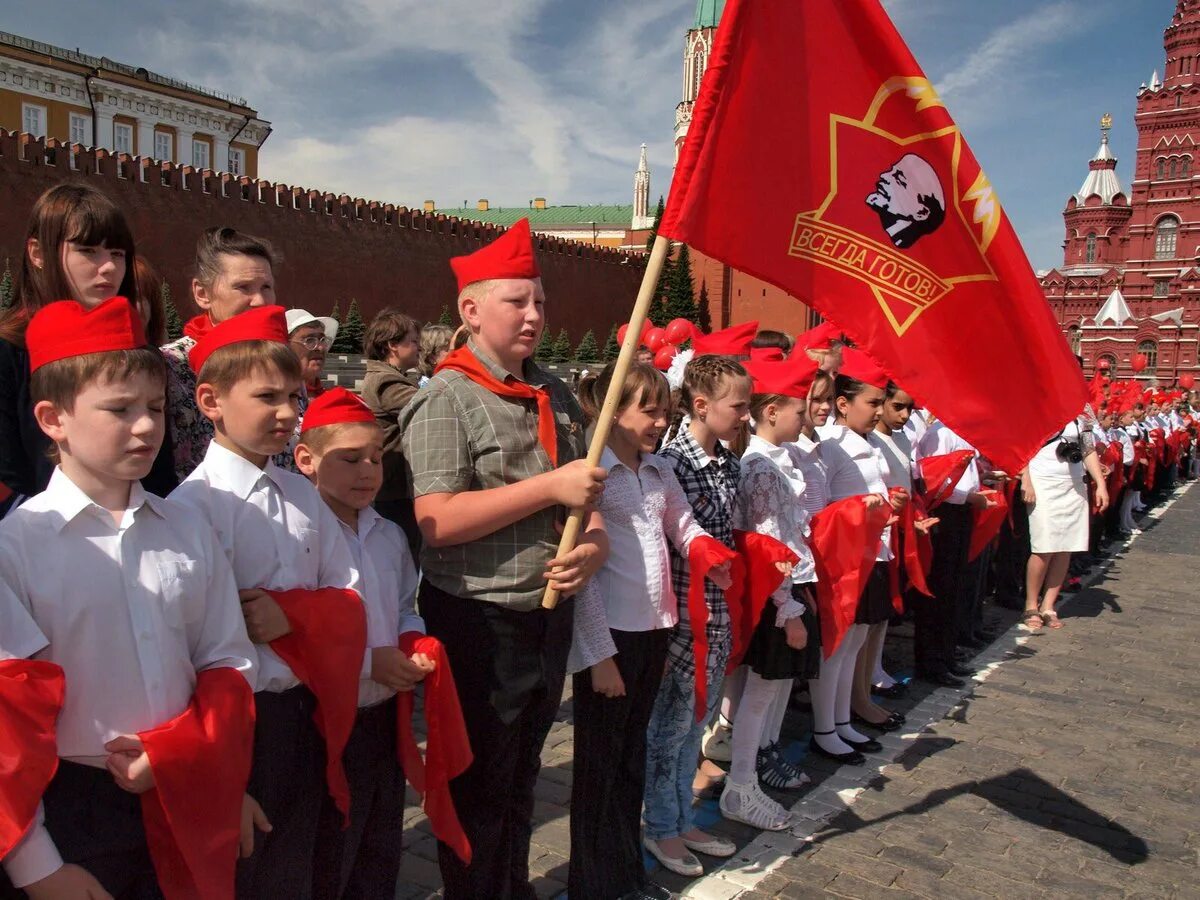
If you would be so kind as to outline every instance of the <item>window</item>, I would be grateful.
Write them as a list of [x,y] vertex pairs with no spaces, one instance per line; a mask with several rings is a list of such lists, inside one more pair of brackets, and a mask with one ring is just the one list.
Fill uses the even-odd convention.
[[1155,279],[1153,285],[1153,296],[1157,298],[1167,297],[1169,294],[1169,279]]
[[1156,224],[1155,260],[1166,260],[1175,259],[1179,220],[1171,216],[1166,216]]
[[1180,172],[1181,177],[1190,177],[1191,157],[1182,157]]
[[1177,109],[1182,107],[1182,103],[1183,97],[1182,93],[1177,93],[1175,96],[1175,106]]
[[210,160],[210,148],[207,142],[199,140],[194,140],[192,150],[192,163],[195,168],[200,169],[207,169],[211,167]]
[[1097,247],[1097,239],[1096,233],[1092,232],[1087,235],[1086,242],[1086,252],[1085,261],[1088,263],[1093,263],[1096,261]]
[[1159,158],[1157,161],[1157,177],[1160,181],[1165,178],[1165,168],[1166,162],[1164,158]]
[[692,63],[692,82],[690,92],[690,97],[693,101],[699,97],[700,87],[707,62],[705,49],[703,44],[698,44],[693,52]]
[[1137,352],[1144,355],[1147,360],[1147,370],[1153,371],[1157,366],[1157,345],[1155,341],[1151,340],[1147,340],[1139,343],[1137,347]]
[[91,121],[90,117],[75,113],[71,113],[69,119],[69,127],[70,133],[69,138],[71,143],[86,144],[91,144]]
[[114,123],[113,149],[117,152],[131,154],[133,153],[133,129],[131,125],[123,123]]
[[35,137],[45,137],[46,107],[32,104],[22,104],[22,129]]
[[244,153],[241,149],[229,148],[228,173],[238,175],[245,175],[244,166]]
[[161,161],[172,161],[174,156],[173,151],[173,136],[168,133],[157,131],[154,134],[154,157]]
[[1077,325],[1073,325],[1068,328],[1068,339],[1072,354],[1079,355],[1081,346],[1081,328]]
[[1169,178],[1174,179],[1177,177],[1177,158],[1171,158],[1169,168]]

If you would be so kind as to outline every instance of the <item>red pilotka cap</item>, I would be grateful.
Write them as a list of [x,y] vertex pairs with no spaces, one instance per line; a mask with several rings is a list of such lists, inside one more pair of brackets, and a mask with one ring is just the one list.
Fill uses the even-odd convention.
[[751,350],[750,345],[758,331],[758,321],[754,321],[732,326],[720,331],[698,337],[693,342],[694,356],[711,355],[742,357],[750,356]]
[[842,340],[843,334],[842,329],[830,321],[826,321],[797,336],[795,346],[799,350],[813,350],[824,351],[831,350],[833,341]]
[[148,345],[143,324],[133,304],[124,297],[114,296],[89,309],[73,300],[53,302],[38,310],[29,321],[25,335],[31,372],[48,363],[68,358],[101,352],[137,349]]
[[305,413],[302,426],[302,433],[311,429],[330,425],[354,423],[373,423],[377,421],[375,415],[362,399],[345,388],[335,387],[327,390],[311,401]]
[[886,389],[890,377],[868,356],[860,350],[849,348],[842,350],[842,363],[837,373],[881,389]]
[[493,279],[531,279],[540,277],[541,273],[534,255],[529,219],[523,217],[491,243],[468,255],[451,258],[450,263],[457,279],[459,293],[471,283]]
[[783,350],[777,347],[752,347],[750,351],[750,358],[751,362],[779,362],[784,361],[786,357]]
[[204,363],[216,350],[232,344],[251,341],[263,341],[287,344],[288,338],[284,307],[276,305],[249,309],[215,326],[199,339],[188,354],[189,363],[193,371],[198,374]]
[[775,394],[803,400],[807,399],[819,367],[815,361],[807,359],[792,359],[783,361],[753,360],[745,366],[752,379],[752,393],[757,394]]

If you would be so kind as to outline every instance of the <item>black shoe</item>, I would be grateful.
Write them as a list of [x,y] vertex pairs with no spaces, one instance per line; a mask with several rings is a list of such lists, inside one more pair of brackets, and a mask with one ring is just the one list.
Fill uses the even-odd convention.
[[990,629],[980,629],[975,632],[973,636],[976,640],[982,642],[984,645],[989,644],[999,636],[997,631]]
[[905,695],[907,691],[907,687],[904,683],[896,682],[893,686],[885,688],[879,685],[873,685],[870,692],[874,695],[888,699],[897,699]]
[[[809,749],[817,754],[817,755],[841,764],[854,765],[863,765],[866,761],[864,756],[856,750],[849,752],[840,754],[829,751],[824,748],[816,741],[815,736],[810,739]],[[826,732],[822,734],[833,734],[836,732]]]
[[[864,741],[855,741],[842,736],[839,733],[839,738],[845,743],[854,748],[854,750],[860,753],[877,753],[882,751],[883,747],[879,742],[872,739],[868,739]],[[846,725],[850,723],[840,723]]]
[[976,674],[976,670],[972,667],[955,662],[947,667],[950,674],[962,678],[967,678]]
[[947,669],[927,672],[918,672],[916,677],[922,680],[939,686],[956,687],[960,687],[964,685],[964,681],[950,673]]
[[665,888],[656,884],[651,883],[639,889],[636,889],[622,896],[621,900],[673,900],[677,895]]
[[956,641],[956,646],[971,651],[977,651],[981,649],[986,645],[986,641],[975,635]]
[[895,731],[902,727],[905,721],[904,717],[896,713],[892,713],[887,719],[880,723],[872,722],[852,712],[852,722],[880,731],[885,733]]

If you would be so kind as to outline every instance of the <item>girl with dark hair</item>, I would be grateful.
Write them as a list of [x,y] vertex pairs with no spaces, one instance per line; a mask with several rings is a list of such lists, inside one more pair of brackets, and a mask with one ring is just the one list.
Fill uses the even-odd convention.
[[[14,493],[6,503],[9,507],[45,489],[54,467],[48,454],[51,444],[35,423],[29,388],[29,361],[24,339],[26,325],[35,312],[53,301],[72,299],[89,309],[116,295],[136,303],[138,295],[135,280],[135,249],[132,234],[121,210],[103,193],[89,185],[72,181],[47,190],[35,203],[29,220],[21,264],[14,286],[13,305],[0,316],[0,482]],[[177,483],[158,459],[142,485],[155,494],[166,495]],[[169,448],[159,456],[169,459]]]

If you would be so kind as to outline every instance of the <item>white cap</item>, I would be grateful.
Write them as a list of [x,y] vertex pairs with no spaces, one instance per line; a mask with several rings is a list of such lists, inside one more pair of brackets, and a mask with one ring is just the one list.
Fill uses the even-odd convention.
[[318,317],[302,309],[295,308],[286,310],[285,317],[287,329],[289,336],[301,327],[313,323],[319,323],[323,326],[325,335],[331,344],[336,338],[339,328],[339,323],[331,317]]

